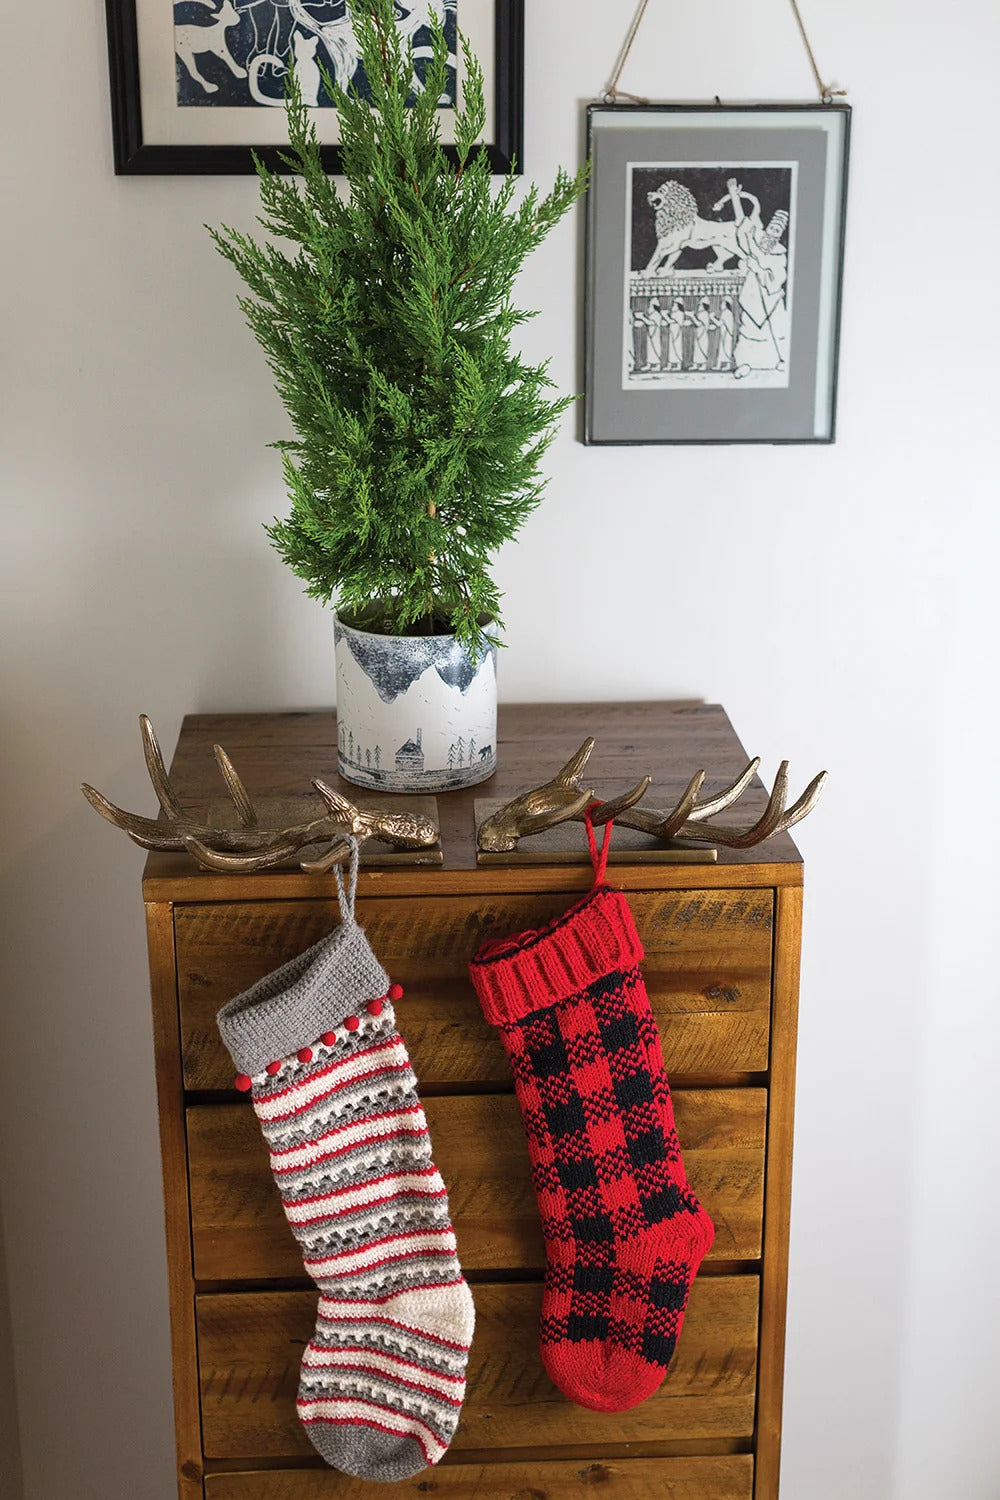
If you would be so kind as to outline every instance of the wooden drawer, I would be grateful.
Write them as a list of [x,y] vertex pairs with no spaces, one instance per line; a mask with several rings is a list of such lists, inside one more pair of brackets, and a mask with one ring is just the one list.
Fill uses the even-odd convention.
[[[393,1485],[392,1494],[402,1497],[422,1497],[430,1493],[442,1500],[578,1500],[592,1494],[600,1500],[752,1500],[753,1458],[748,1455],[647,1459],[589,1463],[585,1461],[498,1464],[488,1467],[445,1463],[433,1471]],[[374,1490],[370,1483],[325,1470],[272,1470],[211,1475],[205,1480],[205,1500],[371,1500]]]
[[[478,1460],[530,1458],[530,1450],[554,1450],[552,1457],[571,1457],[575,1449],[600,1453],[602,1457],[651,1456],[667,1442],[750,1437],[754,1426],[759,1281],[751,1275],[701,1277],[693,1289],[682,1335],[668,1378],[652,1397],[630,1411],[612,1414],[594,1412],[568,1402],[549,1381],[541,1366],[538,1344],[540,1284],[481,1284],[473,1288],[478,1320],[468,1370],[469,1390],[450,1453]],[[315,1328],[315,1292],[273,1292],[258,1294],[202,1295],[196,1299],[203,1445],[206,1458],[271,1458],[313,1454],[314,1450],[296,1416],[295,1401],[302,1350]]]
[[[644,975],[661,1033],[668,1070],[673,1074],[712,1075],[762,1071],[767,1068],[773,911],[772,889],[632,893],[629,898],[646,952]],[[386,969],[407,988],[398,1018],[423,1089],[447,1086],[510,1087],[510,1075],[500,1043],[483,1018],[467,976],[467,962],[484,939],[539,925],[565,909],[573,894],[523,896],[431,897],[358,900],[358,915]],[[176,963],[185,1088],[195,1091],[231,1089],[233,1068],[216,1032],[215,1013],[227,1000],[325,935],[338,920],[336,904],[322,900],[179,906],[175,910]]]
[[[544,1270],[544,1249],[521,1117],[512,1095],[472,1095],[425,1100],[435,1159],[446,1184],[463,1268],[468,1271]],[[201,1280],[230,1281],[303,1277],[301,1253],[286,1223],[255,1114],[244,1104],[195,1106],[187,1111],[194,1273]],[[761,1088],[675,1091],[675,1114],[689,1179],[716,1223],[716,1235],[711,1257],[724,1260],[758,1258],[761,1252],[766,1094]]]

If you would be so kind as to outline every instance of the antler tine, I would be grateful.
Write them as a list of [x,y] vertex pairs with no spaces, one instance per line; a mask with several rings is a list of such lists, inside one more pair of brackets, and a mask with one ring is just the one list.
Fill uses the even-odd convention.
[[178,821],[182,819],[183,814],[178,798],[169,781],[159,744],[150,719],[146,714],[140,714],[139,720],[145,761],[150,779],[158,798],[161,809],[169,820]]
[[576,784],[587,764],[595,745],[595,738],[589,735],[579,749],[566,763],[553,780],[557,784],[569,786]]
[[339,839],[316,860],[299,862],[301,870],[308,873],[326,873],[335,865],[343,862],[350,857],[351,847],[345,839]]
[[737,779],[728,787],[715,796],[695,806],[688,815],[688,822],[702,821],[715,815],[739,799],[749,786],[760,765],[760,757],[755,757]]
[[226,853],[212,849],[195,836],[190,834],[184,837],[184,846],[200,865],[210,870],[222,872],[251,872],[277,865],[294,855],[303,845],[304,841],[300,837],[289,838],[260,850],[240,853]]
[[149,849],[169,847],[182,848],[180,838],[169,834],[163,823],[124,811],[112,803],[89,784],[83,783],[81,788],[90,805],[107,821],[125,832],[141,847]]
[[784,832],[806,817],[812,810],[819,798],[828,778],[828,773],[824,771],[816,776],[796,802],[785,813],[775,832]]
[[679,836],[722,844],[727,847],[738,848],[752,847],[770,837],[777,831],[785,810],[788,778],[788,761],[782,761],[779,767],[766,809],[757,823],[744,830],[734,829],[702,823],[681,830]]
[[533,833],[541,832],[564,822],[578,819],[585,811],[589,804],[595,800],[595,791],[591,788],[581,793],[579,797],[564,806],[546,809],[531,816],[530,827],[525,832]]
[[600,827],[617,818],[624,812],[638,803],[645,794],[651,783],[651,777],[647,774],[632,789],[593,808],[591,814],[591,822],[594,827]]
[[245,827],[256,827],[258,823],[256,811],[243,783],[225,750],[218,744],[213,744],[213,750],[218,766],[234,804],[241,824]]
[[787,830],[805,817],[815,805],[827,779],[827,772],[819,773],[796,802],[787,811],[785,807],[788,781],[788,761],[782,761],[764,814],[751,828],[742,830],[704,823],[689,823],[680,831],[679,838],[713,842],[734,848],[752,847]]
[[353,833],[357,832],[358,810],[346,797],[336,791],[320,778],[313,778],[312,784],[323,800],[331,817],[340,822]]
[[663,839],[669,839],[675,837],[689,817],[691,811],[695,806],[698,794],[704,782],[706,773],[703,769],[694,774],[672,812],[666,815],[657,830],[658,836]]

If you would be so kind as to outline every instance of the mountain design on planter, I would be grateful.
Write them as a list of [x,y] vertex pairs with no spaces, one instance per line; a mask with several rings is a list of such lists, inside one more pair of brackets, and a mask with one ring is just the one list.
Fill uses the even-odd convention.
[[[470,772],[475,772],[474,781],[484,779],[495,767],[495,752],[492,744],[478,747],[473,737],[467,745],[461,736],[448,747],[446,771],[425,768],[422,746],[422,730],[417,730],[415,739],[409,739],[397,749],[394,759],[396,768],[382,769],[383,752],[380,744],[362,744],[347,727],[341,727],[338,738],[338,747],[341,766],[348,766],[354,774],[362,773],[370,785],[387,791],[408,789],[410,782],[432,776],[437,790],[458,788],[469,783]],[[407,789],[398,785],[400,775],[406,779]]]
[[477,784],[492,775],[496,767],[496,646],[491,647],[473,666],[451,638],[416,638],[367,635],[337,620],[336,631],[338,747],[341,774],[354,784],[395,792],[447,791]]
[[359,666],[375,687],[384,703],[389,704],[409,689],[429,667],[433,667],[443,681],[466,694],[477,676],[479,663],[473,664],[453,636],[417,637],[394,637],[395,647],[391,656],[384,651],[384,637],[373,636],[354,629],[346,630],[338,619],[335,623],[335,643],[339,648],[342,638],[346,642]]

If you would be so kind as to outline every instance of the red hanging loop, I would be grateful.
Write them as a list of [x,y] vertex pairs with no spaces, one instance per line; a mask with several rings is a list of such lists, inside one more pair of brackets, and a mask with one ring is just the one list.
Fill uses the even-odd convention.
[[585,823],[592,865],[594,870],[594,887],[601,886],[605,881],[611,836],[614,820],[609,820],[604,826],[604,833],[600,851],[598,852],[592,818],[592,810],[603,804],[596,800],[587,807],[585,814]]

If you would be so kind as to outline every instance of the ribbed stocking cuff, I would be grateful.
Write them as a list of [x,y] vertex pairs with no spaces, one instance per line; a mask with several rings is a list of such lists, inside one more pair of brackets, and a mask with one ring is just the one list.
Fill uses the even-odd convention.
[[610,972],[635,968],[642,961],[643,951],[625,895],[607,886],[599,886],[552,923],[537,931],[526,931],[483,946],[470,963],[470,974],[487,1020],[496,1025],[507,1024],[568,998]]

